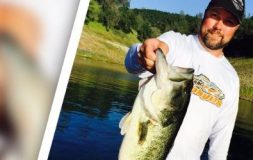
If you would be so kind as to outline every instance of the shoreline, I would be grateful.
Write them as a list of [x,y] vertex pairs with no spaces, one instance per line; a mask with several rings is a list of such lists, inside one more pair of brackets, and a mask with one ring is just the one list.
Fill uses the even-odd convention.
[[[80,58],[89,59],[91,61],[99,61],[105,64],[111,64],[109,63],[117,65],[122,65],[122,66],[125,64],[116,63],[113,61],[109,59],[105,60],[107,61],[102,61],[95,58],[89,57],[83,56],[85,55],[85,51],[84,50],[84,54],[80,54],[80,51],[78,55],[78,52],[76,56],[80,56]],[[249,98],[241,96],[240,95],[239,99],[247,101],[253,103],[253,99],[251,98]]]
[[253,103],[253,99],[243,97],[239,97],[239,99],[251,102],[252,103]]

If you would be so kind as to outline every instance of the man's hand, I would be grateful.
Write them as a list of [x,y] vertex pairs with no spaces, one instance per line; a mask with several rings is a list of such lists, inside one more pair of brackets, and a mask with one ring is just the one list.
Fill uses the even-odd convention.
[[163,53],[166,54],[168,53],[169,48],[167,44],[157,39],[153,38],[151,39],[149,39],[145,40],[140,48],[140,50],[138,54],[138,61],[144,68],[153,73],[155,73],[155,67],[156,53],[155,53],[158,48],[162,49]]

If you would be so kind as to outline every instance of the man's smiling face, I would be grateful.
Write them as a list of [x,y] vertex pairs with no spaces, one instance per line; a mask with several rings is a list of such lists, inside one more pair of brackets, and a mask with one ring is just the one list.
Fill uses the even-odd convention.
[[224,48],[230,41],[233,37],[236,31],[239,27],[239,22],[235,17],[234,15],[222,8],[212,8],[205,12],[206,13],[201,25],[200,36],[202,40],[206,47],[212,50],[215,50]]

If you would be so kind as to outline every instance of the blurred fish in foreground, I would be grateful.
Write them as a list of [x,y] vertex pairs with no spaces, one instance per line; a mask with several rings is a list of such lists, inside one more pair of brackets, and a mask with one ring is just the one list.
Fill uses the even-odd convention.
[[53,96],[50,84],[41,73],[38,67],[35,59],[39,33],[38,24],[32,14],[28,12],[23,8],[7,5],[1,5],[0,8],[0,160],[17,159],[32,160],[37,158],[48,116]]

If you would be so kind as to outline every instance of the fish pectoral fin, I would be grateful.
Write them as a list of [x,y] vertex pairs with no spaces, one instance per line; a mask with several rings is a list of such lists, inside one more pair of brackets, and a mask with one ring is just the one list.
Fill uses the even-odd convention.
[[148,130],[148,125],[150,124],[150,120],[149,120],[145,122],[140,122],[138,128],[138,136],[139,134],[138,144],[142,145],[145,141],[147,136]]
[[123,117],[120,121],[119,126],[119,127],[121,130],[120,134],[123,135],[127,132],[128,126],[130,125],[131,117],[131,112],[129,112],[124,116]]

